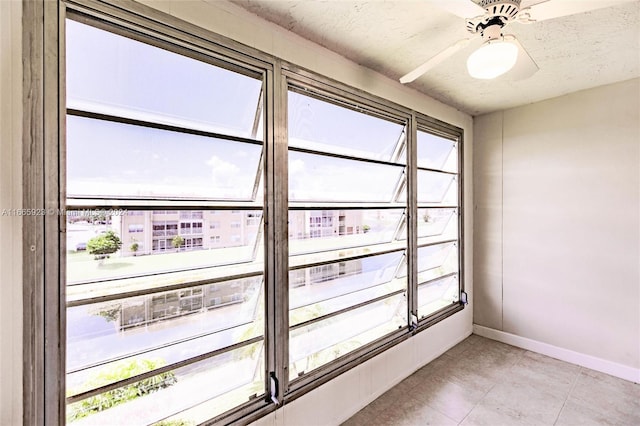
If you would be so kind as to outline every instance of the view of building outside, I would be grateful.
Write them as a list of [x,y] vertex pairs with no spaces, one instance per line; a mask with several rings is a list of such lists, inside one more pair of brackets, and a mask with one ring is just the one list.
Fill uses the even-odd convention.
[[[194,250],[244,246],[254,243],[256,235],[261,225],[262,213],[258,211],[222,210],[197,211],[187,210],[149,210],[145,211],[132,211],[122,216],[117,216],[113,222],[113,227],[125,242],[122,256],[153,254],[175,250]],[[181,239],[175,240],[176,236],[180,235]]]

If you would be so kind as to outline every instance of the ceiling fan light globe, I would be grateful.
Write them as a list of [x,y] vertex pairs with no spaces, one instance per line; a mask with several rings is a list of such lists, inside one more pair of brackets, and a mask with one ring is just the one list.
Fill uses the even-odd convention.
[[515,44],[505,41],[500,40],[498,41],[491,41],[487,42],[469,56],[467,60],[467,68],[470,75],[475,78],[480,79],[493,79],[509,71],[516,63],[518,55],[518,49]]

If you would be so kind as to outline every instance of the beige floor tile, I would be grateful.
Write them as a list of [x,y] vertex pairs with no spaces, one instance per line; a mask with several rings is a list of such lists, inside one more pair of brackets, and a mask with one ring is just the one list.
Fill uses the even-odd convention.
[[341,426],[367,426],[372,424],[375,419],[379,417],[377,412],[368,405],[368,406],[361,410],[345,422]]
[[586,369],[582,369],[568,400],[571,407],[582,407],[596,413],[607,413],[608,418],[612,419],[621,424],[640,425],[640,385],[602,373]]
[[398,388],[402,391],[406,393],[410,393],[413,388],[422,380],[422,377],[416,373],[413,374],[406,378],[397,385],[395,386]]
[[509,375],[505,378],[504,382],[513,383],[517,382],[526,383],[538,389],[543,390],[559,397],[566,399],[570,392],[580,372],[580,367],[572,364],[561,361],[535,353],[527,351],[518,360],[509,371]]
[[485,425],[489,426],[528,425],[640,425],[640,385],[477,336],[472,336],[449,351],[417,371],[363,409],[344,424],[350,426],[404,425],[409,426],[430,425]]
[[495,407],[484,405],[481,404],[475,407],[471,412],[460,424],[462,426],[500,426],[523,425],[528,425],[532,426],[536,425],[540,425],[540,423],[517,412],[501,406]]
[[553,424],[558,417],[565,401],[565,397],[560,397],[546,391],[543,387],[520,382],[507,382],[498,384],[487,393],[480,404],[492,408],[500,408],[519,418],[528,419],[535,423],[544,424]]
[[341,425],[345,426],[399,426],[404,425],[408,426],[429,425],[456,426],[457,422],[447,417],[443,414],[436,410],[411,397],[406,397],[397,400],[391,405],[387,405],[373,409],[371,405],[366,407]]
[[476,344],[476,343],[485,341],[490,339],[474,334],[471,334],[466,340],[470,341],[472,344]]
[[427,380],[437,377],[445,378],[451,375],[455,359],[446,355],[442,355],[442,356],[434,360],[405,379],[401,382],[400,386],[410,391],[415,387]]
[[446,354],[453,357],[458,357],[463,356],[466,351],[470,350],[474,347],[477,341],[469,340],[468,338],[466,339],[447,351]]
[[414,398],[406,398],[398,403],[389,413],[391,422],[387,425],[400,426],[437,425],[438,426],[455,426],[458,422],[454,421],[435,409]]
[[483,397],[485,393],[470,386],[462,386],[440,377],[427,379],[413,389],[412,395],[418,400],[444,414],[457,422],[461,422]]
[[560,414],[554,426],[603,426],[607,425],[618,426],[637,425],[638,422],[632,423],[624,422],[617,418],[611,416],[610,411],[600,411],[572,401],[567,401]]
[[515,360],[522,356],[527,351],[523,349],[519,348],[499,342],[494,341],[487,339],[477,342],[473,347],[473,351],[479,353],[486,353],[500,354],[502,359],[511,359]]
[[446,376],[450,375],[453,370],[457,367],[458,359],[452,357],[447,354],[443,354],[443,355],[435,359],[420,369],[415,372],[416,378],[419,378],[435,376]]
[[407,397],[408,393],[405,389],[394,387],[369,404],[367,407],[370,407],[374,412],[388,411],[389,408],[397,404],[397,402]]
[[462,386],[469,387],[476,391],[485,393],[491,389],[497,382],[500,379],[507,375],[510,367],[500,367],[496,368],[480,367],[470,362],[465,361],[453,368],[447,378],[451,381]]
[[524,352],[505,350],[502,348],[495,348],[485,345],[477,344],[473,350],[465,352],[464,358],[459,358],[457,364],[454,369],[456,374],[461,375],[466,375],[473,374],[485,377],[491,381],[497,382],[508,376],[511,369],[522,356]]

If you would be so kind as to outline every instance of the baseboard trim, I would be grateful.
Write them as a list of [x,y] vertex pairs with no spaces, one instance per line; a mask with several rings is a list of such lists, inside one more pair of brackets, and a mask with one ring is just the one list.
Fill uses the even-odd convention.
[[601,372],[636,383],[640,383],[640,369],[633,368],[628,366],[556,346],[498,330],[474,324],[473,329],[474,334],[534,352]]

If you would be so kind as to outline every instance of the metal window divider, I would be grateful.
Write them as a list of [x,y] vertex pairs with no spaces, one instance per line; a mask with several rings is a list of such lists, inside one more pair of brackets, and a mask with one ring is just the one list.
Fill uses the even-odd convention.
[[417,298],[418,278],[418,270],[417,263],[418,257],[417,236],[418,238],[417,223],[418,210],[417,203],[418,194],[417,181],[417,124],[416,113],[412,111],[407,138],[407,208],[408,212],[407,219],[407,247],[408,255],[407,259],[408,301],[408,319],[410,331],[414,331],[418,325],[418,302]]
[[288,173],[287,126],[286,107],[287,85],[282,73],[280,60],[276,60],[273,72],[268,71],[266,82],[267,94],[265,137],[265,177],[266,182],[265,229],[266,242],[265,259],[266,296],[265,331],[267,352],[265,377],[266,401],[273,402],[277,407],[282,404],[282,396],[286,391],[288,384],[288,213],[288,194],[287,185]]

